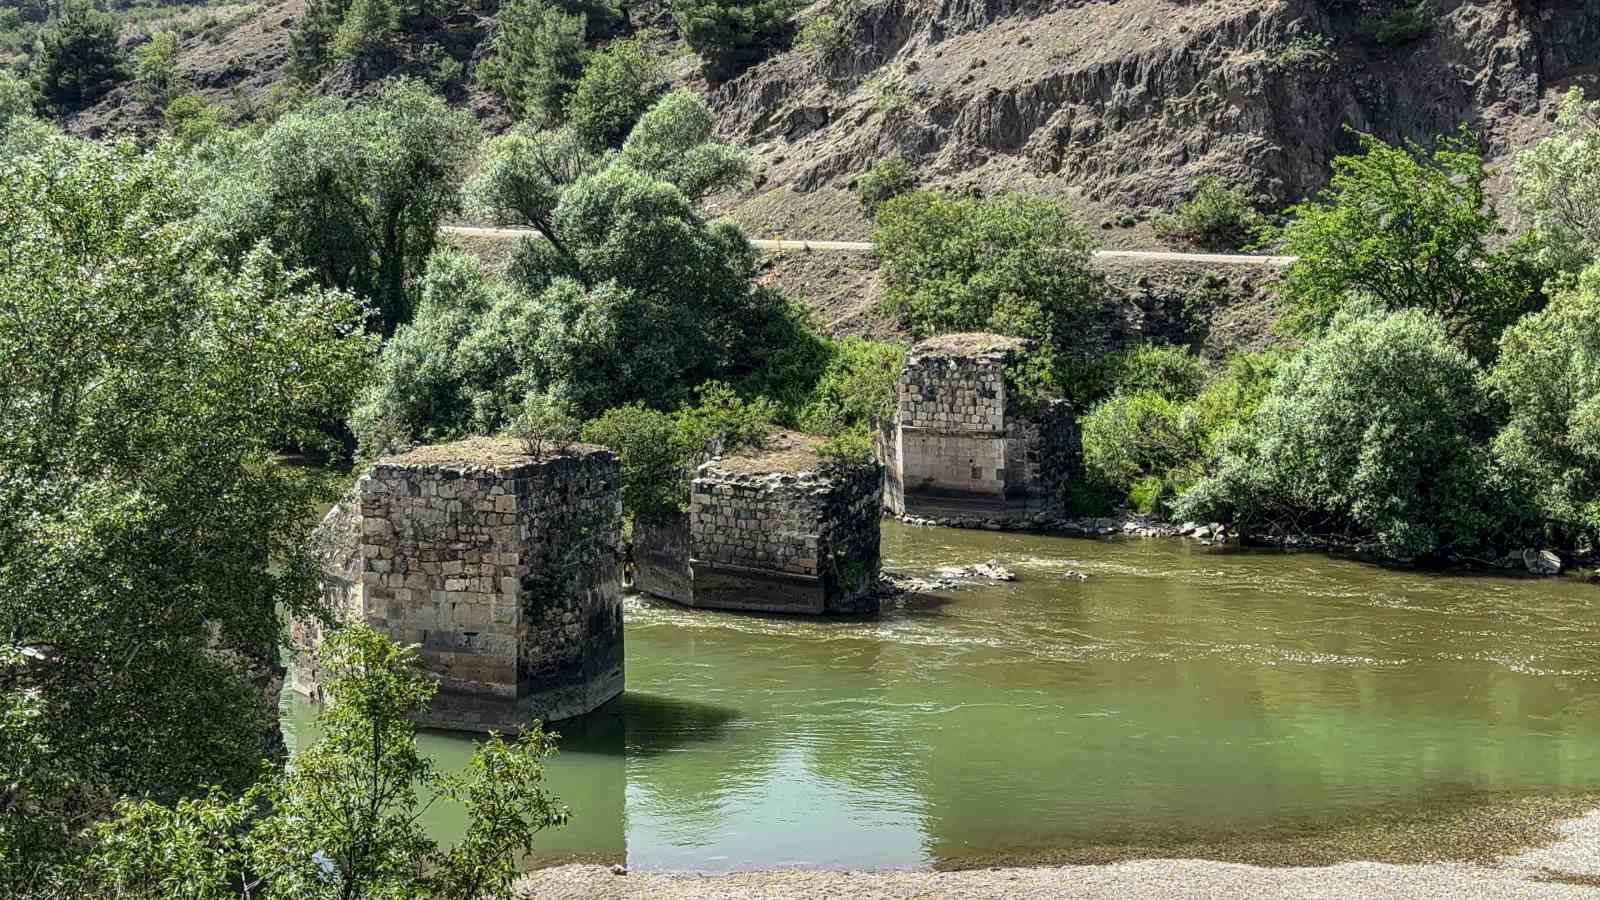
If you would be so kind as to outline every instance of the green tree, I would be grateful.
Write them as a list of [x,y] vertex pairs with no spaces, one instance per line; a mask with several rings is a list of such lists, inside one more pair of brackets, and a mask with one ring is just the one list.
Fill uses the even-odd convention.
[[1576,272],[1600,257],[1600,102],[1585,102],[1581,90],[1575,88],[1564,97],[1555,133],[1519,155],[1515,167],[1515,189],[1519,210],[1528,218],[1538,240],[1542,261],[1558,270]]
[[275,675],[286,613],[309,613],[319,595],[315,574],[296,552],[308,529],[305,511],[330,495],[320,475],[273,464],[282,447],[326,447],[321,426],[345,413],[372,348],[360,332],[365,310],[348,294],[312,288],[261,248],[224,263],[195,228],[182,162],[166,151],[143,156],[130,147],[57,140],[0,170],[0,247],[0,317],[0,655],[33,659],[23,667],[0,665],[0,709],[10,729],[19,718],[27,752],[0,754],[0,873],[50,871],[73,835],[122,794],[173,800],[214,784],[241,791],[277,741],[276,705],[262,694]]
[[869,216],[875,216],[879,207],[886,201],[911,191],[915,186],[915,177],[909,164],[903,156],[895,154],[874,162],[857,180],[856,189],[858,200]]
[[[510,744],[494,733],[478,747],[464,773],[442,776],[418,747],[410,715],[426,707],[438,685],[418,669],[415,650],[399,646],[364,625],[334,631],[319,653],[330,700],[318,717],[323,737],[296,758],[286,773],[269,777],[241,800],[217,794],[167,807],[146,800],[120,803],[117,818],[98,827],[83,877],[98,894],[130,898],[222,898],[244,896],[273,900],[348,900],[363,897],[409,897],[460,900],[507,896],[517,874],[517,854],[530,852],[538,832],[565,824],[569,811],[543,789],[542,760],[555,753],[555,741],[535,724]],[[418,822],[422,813],[440,799],[461,804],[467,812],[466,831],[450,849],[439,848]]]
[[1252,424],[1227,436],[1212,473],[1178,500],[1179,517],[1234,522],[1244,532],[1328,533],[1373,539],[1381,552],[1399,560],[1473,551],[1493,542],[1509,519],[1503,483],[1495,477],[1487,449],[1492,423],[1479,382],[1480,368],[1452,339],[1447,324],[1435,314],[1415,309],[1389,313],[1344,314],[1296,357],[1282,365]]
[[793,0],[674,0],[671,6],[673,20],[687,44],[702,58],[705,75],[714,83],[731,79],[767,57],[787,40],[791,29],[789,21],[797,7]]
[[0,72],[0,132],[6,131],[14,120],[33,116],[36,100],[36,95],[32,85],[27,81],[8,72]]
[[435,246],[440,221],[460,207],[459,189],[464,169],[481,137],[470,112],[452,110],[421,81],[393,81],[374,99],[351,106],[334,99],[318,101],[281,117],[263,134],[226,162],[207,196],[207,224],[236,250],[265,239],[292,265],[309,269],[321,284],[356,292],[376,306],[386,333],[410,316],[412,284]]
[[1170,215],[1158,218],[1154,223],[1157,234],[1168,241],[1212,249],[1237,249],[1250,242],[1267,221],[1256,207],[1256,201],[1241,189],[1227,186],[1220,178],[1209,177],[1201,180],[1193,197],[1181,205]]
[[177,94],[184,84],[177,68],[178,35],[170,31],[160,31],[151,36],[150,40],[138,48],[135,53],[135,83],[141,99],[152,108],[163,109]]
[[1494,441],[1496,457],[1512,477],[1520,495],[1530,498],[1541,516],[1560,530],[1558,538],[1566,542],[1583,535],[1591,547],[1600,546],[1600,265],[1586,270],[1579,283],[1557,294],[1547,309],[1523,318],[1502,335],[1500,353],[1487,382],[1509,411],[1508,421]]
[[350,0],[308,0],[304,12],[291,29],[290,37],[288,70],[297,80],[305,84],[315,83],[334,60],[333,44],[350,4]]
[[666,90],[668,85],[660,55],[651,47],[648,35],[613,41],[601,50],[589,54],[581,77],[566,102],[566,121],[589,146],[596,150],[620,146],[638,121]]
[[1498,333],[1530,307],[1538,292],[1540,277],[1520,249],[1494,250],[1489,243],[1499,232],[1497,216],[1485,201],[1485,172],[1480,151],[1470,137],[1443,138],[1431,154],[1414,145],[1393,147],[1370,135],[1360,135],[1362,154],[1336,158],[1329,187],[1318,198],[1292,207],[1282,237],[1283,252],[1299,257],[1287,272],[1279,293],[1288,309],[1285,323],[1300,335],[1318,334],[1352,299],[1367,298],[1393,311],[1415,307],[1443,317],[1453,337],[1481,361],[1491,357]]
[[886,284],[886,304],[918,337],[950,332],[986,331],[1034,339],[1041,343],[1041,355],[1034,361],[1048,371],[1082,354],[1081,327],[1096,298],[1095,283],[1089,271],[1091,243],[1082,229],[1072,224],[1062,207],[1046,200],[1018,195],[989,199],[955,199],[928,192],[916,192],[891,199],[879,208],[875,242]]
[[827,359],[797,416],[797,424],[803,430],[814,434],[839,435],[851,432],[865,433],[876,422],[888,419],[894,413],[896,385],[904,369],[906,354],[904,347],[850,337],[829,344]]
[[582,433],[583,440],[605,446],[617,453],[621,467],[621,490],[624,512],[638,522],[667,523],[685,510],[689,492],[690,467],[693,463],[677,421],[672,414],[634,403],[608,410],[584,426]]
[[398,15],[392,0],[352,0],[330,43],[332,59],[341,63],[363,63],[382,51],[389,43],[398,26]]
[[476,68],[477,81],[502,96],[517,117],[537,125],[552,124],[560,119],[567,96],[573,91],[583,70],[587,21],[585,16],[568,12],[548,0],[511,0],[501,9],[489,52]]
[[124,62],[117,48],[117,24],[111,16],[97,10],[85,0],[67,0],[37,37],[30,62],[30,72],[37,90],[50,110],[59,115],[78,111],[92,105],[125,78]]

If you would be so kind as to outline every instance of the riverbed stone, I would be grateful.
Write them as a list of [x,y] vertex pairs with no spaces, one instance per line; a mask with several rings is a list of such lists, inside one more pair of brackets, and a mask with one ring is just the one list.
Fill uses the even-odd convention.
[[[314,549],[322,568],[323,603],[337,621],[362,621],[400,642],[418,645],[424,669],[439,681],[440,690],[421,724],[463,730],[516,730],[530,722],[558,720],[588,712],[621,693],[623,686],[620,469],[614,453],[578,444],[559,454],[530,457],[515,440],[473,439],[380,459],[319,527]],[[297,657],[292,685],[302,693],[318,697],[321,683],[312,654],[324,636],[319,622],[303,620],[293,623]]]
[[841,466],[827,464],[818,454],[819,438],[781,431],[759,447],[717,457],[699,466],[692,480],[689,512],[670,521],[634,524],[635,587],[641,591],[693,607],[800,614],[868,614],[877,613],[882,476],[878,464]]
[[1077,476],[1081,454],[1075,416],[1066,401],[1028,398],[1016,387],[1017,366],[1036,349],[1035,342],[992,334],[945,334],[913,345],[897,387],[893,418],[881,424],[875,450],[884,464],[884,507],[892,515],[920,518],[958,527],[1037,527],[1066,514],[1066,489]]

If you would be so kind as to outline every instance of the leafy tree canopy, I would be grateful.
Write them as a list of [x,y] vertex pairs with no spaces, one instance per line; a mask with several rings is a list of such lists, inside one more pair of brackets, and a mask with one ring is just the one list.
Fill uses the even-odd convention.
[[1454,339],[1481,361],[1491,358],[1498,334],[1537,299],[1541,277],[1520,249],[1492,250],[1489,242],[1499,233],[1498,219],[1484,197],[1486,174],[1479,149],[1469,136],[1442,139],[1431,154],[1416,145],[1393,147],[1370,135],[1360,135],[1362,153],[1335,158],[1331,183],[1321,196],[1289,209],[1291,220],[1282,233],[1282,251],[1297,256],[1279,291],[1287,308],[1286,325],[1301,335],[1317,334],[1350,302],[1361,297],[1391,310],[1422,309],[1442,317]]
[[296,560],[308,509],[325,495],[321,478],[271,462],[278,448],[323,446],[322,425],[347,409],[371,348],[361,329],[366,312],[349,294],[312,287],[260,247],[225,265],[193,225],[185,173],[172,154],[56,139],[0,171],[0,501],[0,655],[34,657],[34,666],[0,665],[0,740],[23,749],[0,755],[0,884],[46,872],[71,835],[120,794],[172,800],[214,784],[236,791],[251,783],[276,734],[276,707],[265,702],[261,687],[276,669],[284,613],[308,611],[317,595],[315,574]]
[[1559,271],[1578,271],[1600,257],[1600,102],[1585,102],[1581,90],[1575,88],[1564,98],[1555,134],[1519,155],[1515,168],[1516,195],[1520,211],[1527,216],[1538,239],[1543,261]]
[[1562,537],[1587,536],[1591,546],[1600,546],[1600,266],[1591,266],[1576,285],[1557,294],[1547,309],[1523,318],[1502,335],[1499,355],[1487,382],[1509,411],[1509,419],[1493,443],[1497,457],[1514,479],[1520,495],[1532,498],[1542,517],[1568,533]]
[[722,82],[737,76],[781,47],[791,34],[790,18],[798,7],[794,0],[676,0],[671,5],[673,20],[687,43],[702,58],[705,75],[713,82]]
[[263,134],[215,164],[204,212],[209,226],[236,252],[264,239],[291,265],[308,269],[320,284],[357,293],[376,307],[386,333],[410,316],[413,282],[433,249],[441,219],[459,208],[459,188],[464,168],[480,141],[480,133],[469,112],[451,110],[424,83],[401,79],[387,85],[376,98],[350,106],[329,97],[282,116]]
[[1506,521],[1506,506],[1488,455],[1490,423],[1476,363],[1453,341],[1447,324],[1436,314],[1414,310],[1339,315],[1328,331],[1281,367],[1253,422],[1227,436],[1212,473],[1178,500],[1177,515],[1186,518],[1233,521],[1247,532],[1278,528],[1293,533],[1326,532],[1374,539],[1382,553],[1401,559],[1474,551],[1495,538]]

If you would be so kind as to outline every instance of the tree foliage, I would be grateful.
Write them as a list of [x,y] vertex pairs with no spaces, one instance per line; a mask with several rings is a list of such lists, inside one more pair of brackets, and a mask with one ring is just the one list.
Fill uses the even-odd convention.
[[511,0],[501,9],[489,52],[475,70],[478,81],[501,95],[518,118],[538,126],[553,124],[560,120],[566,99],[577,84],[583,69],[588,24],[585,15],[571,13],[549,0]]
[[1037,362],[1046,370],[1082,353],[1081,326],[1095,299],[1095,283],[1088,268],[1092,247],[1085,232],[1071,223],[1062,207],[1045,200],[1015,194],[993,199],[955,199],[928,192],[916,192],[891,199],[879,208],[875,243],[882,263],[887,305],[918,336],[967,331],[986,331],[1039,340],[1042,350]]
[[703,59],[703,70],[709,80],[716,82],[729,80],[764,59],[785,42],[790,34],[789,19],[797,8],[793,0],[674,0],[671,7],[674,22],[687,44]]
[[662,62],[645,35],[613,41],[600,50],[589,53],[582,73],[566,103],[566,121],[583,141],[593,150],[620,146],[639,120],[666,91],[668,84]]
[[27,742],[45,749],[0,758],[0,854],[8,877],[25,868],[46,869],[71,835],[121,793],[171,800],[215,783],[233,791],[251,783],[276,734],[275,707],[265,703],[259,681],[275,671],[284,613],[308,611],[318,592],[313,572],[295,562],[308,508],[326,495],[320,477],[271,464],[278,448],[325,446],[321,426],[346,410],[371,348],[361,332],[365,310],[348,294],[312,287],[260,247],[225,263],[194,227],[181,163],[168,154],[57,140],[0,171],[0,557],[0,639],[5,654],[34,653],[37,665],[0,668],[6,718],[24,717]]
[[1575,88],[1564,98],[1555,133],[1519,155],[1515,167],[1516,197],[1520,211],[1527,217],[1538,241],[1543,262],[1560,271],[1576,272],[1600,257],[1600,102],[1585,102],[1581,90]]
[[1502,336],[1499,355],[1487,383],[1506,405],[1509,419],[1494,441],[1496,457],[1510,474],[1521,496],[1529,497],[1541,516],[1571,538],[1584,534],[1592,546],[1600,546],[1600,417],[1600,265],[1587,270],[1577,285],[1559,293],[1545,310],[1522,319]]
[[265,133],[222,162],[207,197],[206,219],[219,236],[236,250],[265,239],[290,265],[307,268],[322,285],[351,291],[369,300],[377,309],[386,332],[410,316],[412,284],[435,245],[440,220],[460,207],[459,184],[481,134],[468,112],[451,110],[421,82],[403,80],[390,83],[376,98],[350,106],[330,98],[307,105],[278,119]]
[[110,15],[99,11],[86,0],[66,0],[37,37],[30,61],[30,71],[35,87],[49,110],[58,115],[72,113],[92,105],[125,78],[124,61],[117,47],[117,24]]
[[178,35],[171,31],[158,31],[149,40],[135,51],[135,82],[141,99],[152,108],[162,109],[177,96],[183,85],[182,79],[177,69]]
[[1181,205],[1170,215],[1160,217],[1154,223],[1157,234],[1170,241],[1215,250],[1237,249],[1249,243],[1266,223],[1266,219],[1258,209],[1256,201],[1242,189],[1229,186],[1219,178],[1209,177],[1201,180],[1193,197]]
[[1326,532],[1372,539],[1383,554],[1402,559],[1472,551],[1492,540],[1504,525],[1507,508],[1487,452],[1491,425],[1476,363],[1453,341],[1447,324],[1436,314],[1415,310],[1340,315],[1325,335],[1311,342],[1299,355],[1282,365],[1252,424],[1229,434],[1209,476],[1178,500],[1178,516],[1234,522],[1247,533],[1276,529],[1293,533]]
[[[363,624],[335,630],[318,654],[330,700],[319,716],[320,738],[281,775],[270,775],[241,799],[217,793],[167,806],[143,799],[120,803],[117,817],[97,827],[81,878],[99,894],[152,900],[180,896],[204,900],[245,897],[267,900],[344,900],[356,897],[406,897],[460,900],[506,896],[516,876],[518,854],[530,852],[539,831],[566,823],[569,811],[543,788],[542,760],[555,752],[554,740],[535,725],[510,744],[495,733],[481,743],[464,772],[449,777],[438,772],[417,745],[410,715],[427,706],[438,685],[418,669],[415,649],[398,646]],[[453,846],[441,849],[419,823],[420,814],[440,800],[462,804],[468,817],[465,831]]]
[[1362,154],[1335,158],[1331,183],[1320,197],[1290,208],[1291,220],[1282,233],[1282,250],[1299,258],[1288,270],[1279,294],[1289,309],[1285,321],[1301,335],[1316,334],[1354,299],[1372,300],[1391,310],[1422,309],[1442,317],[1454,338],[1482,362],[1491,356],[1497,335],[1536,299],[1541,279],[1519,248],[1491,249],[1491,240],[1500,232],[1497,216],[1485,201],[1485,172],[1480,151],[1470,137],[1443,138],[1431,154],[1417,146],[1393,147],[1370,135],[1360,135]]

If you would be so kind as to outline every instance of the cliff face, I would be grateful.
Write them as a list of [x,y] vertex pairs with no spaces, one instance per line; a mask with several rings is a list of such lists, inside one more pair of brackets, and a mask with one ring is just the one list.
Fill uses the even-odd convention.
[[[765,62],[716,93],[722,136],[754,146],[767,174],[757,193],[827,194],[844,188],[873,161],[897,152],[910,160],[922,183],[1033,191],[1077,200],[1089,208],[1128,209],[1165,206],[1188,194],[1199,177],[1216,174],[1281,202],[1301,198],[1324,184],[1331,158],[1354,144],[1344,126],[1386,137],[1426,140],[1466,123],[1482,135],[1492,158],[1536,140],[1556,94],[1576,84],[1595,91],[1600,61],[1600,3],[1593,0],[1440,0],[1438,17],[1425,35],[1396,47],[1375,37],[1384,17],[1362,10],[1376,0],[1057,0],[1053,3],[1004,0],[858,0],[837,15],[850,45],[832,54],[799,48]],[[825,0],[804,13],[802,22],[831,14],[841,0]]]

